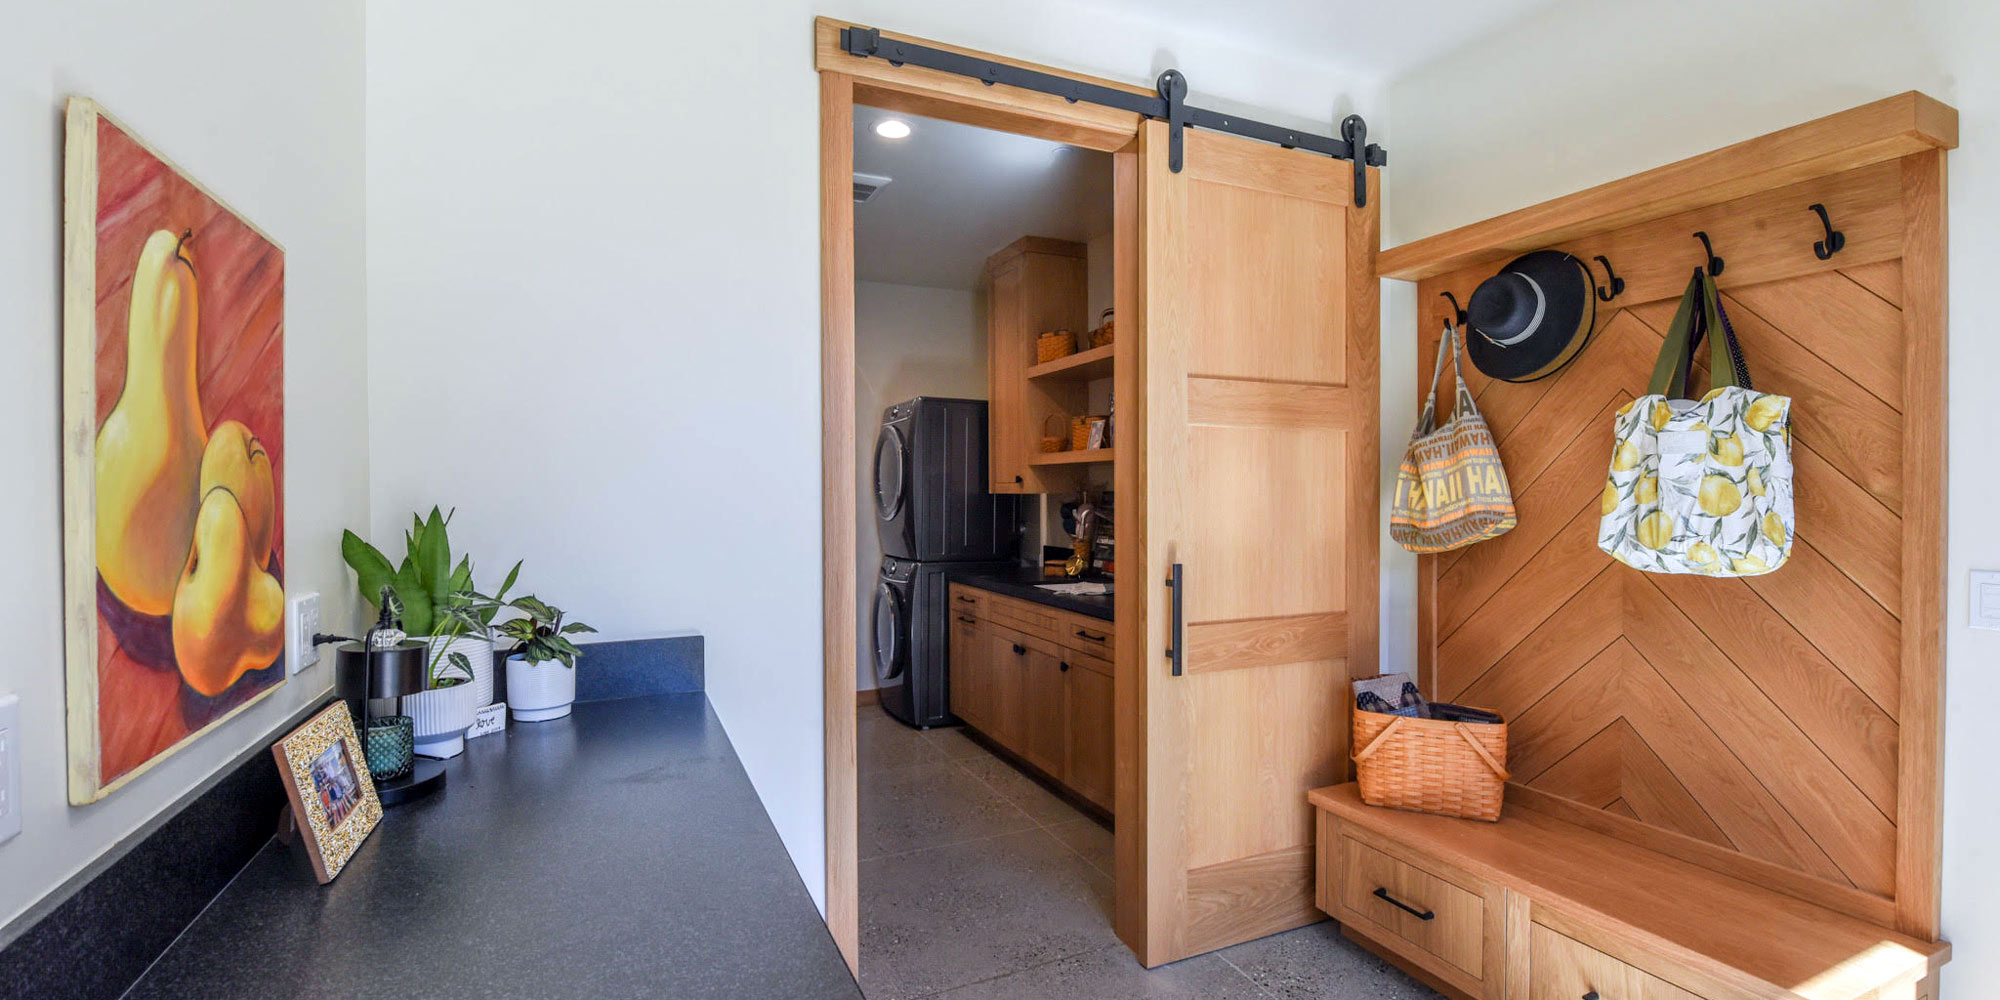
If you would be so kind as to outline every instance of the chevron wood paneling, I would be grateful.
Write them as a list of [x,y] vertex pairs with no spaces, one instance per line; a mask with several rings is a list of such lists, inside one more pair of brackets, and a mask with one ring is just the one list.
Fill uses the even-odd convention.
[[[1728,579],[1648,575],[1617,564],[1595,546],[1614,412],[1643,390],[1700,246],[1660,242],[1700,227],[1683,218],[1646,224],[1650,244],[1621,231],[1562,247],[1586,259],[1608,247],[1629,293],[1600,306],[1593,340],[1570,368],[1542,382],[1514,386],[1467,374],[1507,467],[1519,511],[1518,527],[1499,539],[1422,560],[1420,673],[1437,698],[1496,708],[1511,719],[1510,765],[1524,804],[1603,819],[1590,825],[1878,921],[1895,908],[1904,655],[1906,510],[1935,503],[1943,484],[1908,482],[1904,452],[1913,420],[1906,360],[1900,171],[1876,168],[1828,179],[1829,187],[1869,201],[1866,244],[1820,262],[1809,244],[1716,248],[1730,263],[1718,283],[1758,389],[1792,396],[1797,535],[1790,563],[1764,578]],[[1440,328],[1447,289],[1464,301],[1491,266],[1427,278],[1421,285],[1427,331]],[[1790,189],[1755,196],[1718,213],[1782,220],[1812,199]],[[1437,343],[1427,332],[1418,363],[1428,373]]]

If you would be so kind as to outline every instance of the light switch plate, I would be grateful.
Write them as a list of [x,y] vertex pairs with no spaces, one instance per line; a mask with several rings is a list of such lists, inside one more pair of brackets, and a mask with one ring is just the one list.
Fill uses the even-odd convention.
[[17,695],[0,695],[0,843],[4,843],[21,833],[20,774],[19,746],[20,742],[19,700]]
[[1971,574],[1970,599],[1970,625],[1975,628],[2000,629],[2000,571],[1973,570]]
[[291,604],[291,648],[289,658],[291,675],[319,662],[320,655],[318,647],[313,643],[313,637],[320,632],[320,595],[315,592],[293,598]]

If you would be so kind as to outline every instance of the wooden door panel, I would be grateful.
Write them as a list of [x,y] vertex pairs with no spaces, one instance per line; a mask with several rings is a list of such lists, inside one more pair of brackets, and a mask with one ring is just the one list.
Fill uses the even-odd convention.
[[1089,800],[1108,809],[1112,807],[1114,770],[1113,737],[1114,684],[1111,663],[1072,651],[1066,654],[1070,669],[1064,674],[1067,680],[1065,762],[1065,781],[1075,790]]
[[[1147,123],[1139,143],[1138,308],[1142,396],[1138,410],[1144,501],[1133,578],[1152,584],[1182,565],[1182,632],[1170,636],[1164,602],[1149,602],[1142,643],[1143,759],[1131,769],[1144,783],[1144,816],[1121,815],[1120,830],[1136,819],[1144,839],[1145,923],[1141,958],[1153,966],[1319,919],[1313,903],[1313,823],[1304,792],[1346,778],[1348,682],[1375,672],[1379,396],[1377,386],[1376,209],[1353,206],[1351,165],[1226,136],[1188,131],[1183,172],[1166,170],[1163,125]],[[1175,677],[1165,654],[1177,643],[1181,673]]]
[[1031,647],[1021,659],[1025,689],[1022,736],[1019,751],[1027,760],[1058,780],[1066,781],[1065,754],[1066,727],[1065,710],[1066,688],[1065,673],[1057,656],[1040,648]]

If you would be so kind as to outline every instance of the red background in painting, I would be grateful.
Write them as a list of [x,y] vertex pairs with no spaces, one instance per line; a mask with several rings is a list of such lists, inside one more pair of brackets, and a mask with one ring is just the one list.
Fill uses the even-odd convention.
[[[193,231],[189,254],[196,270],[199,310],[197,346],[198,390],[207,427],[230,420],[242,421],[262,442],[272,462],[276,498],[273,570],[283,580],[285,468],[283,405],[284,258],[281,250],[106,119],[98,119],[96,420],[99,427],[119,399],[125,373],[127,324],[133,274],[143,244],[155,230]],[[98,593],[100,784],[110,783],[284,678],[284,661],[245,675],[223,694],[208,699],[184,685],[174,661],[167,619],[139,615],[122,606],[100,582]]]

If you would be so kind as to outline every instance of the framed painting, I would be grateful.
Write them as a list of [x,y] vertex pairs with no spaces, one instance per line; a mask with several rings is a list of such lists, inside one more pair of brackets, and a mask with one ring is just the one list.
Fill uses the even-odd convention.
[[284,513],[284,249],[88,99],[71,98],[66,119],[64,255],[64,367],[65,609],[70,799],[77,805],[97,800],[277,688],[285,680]]

